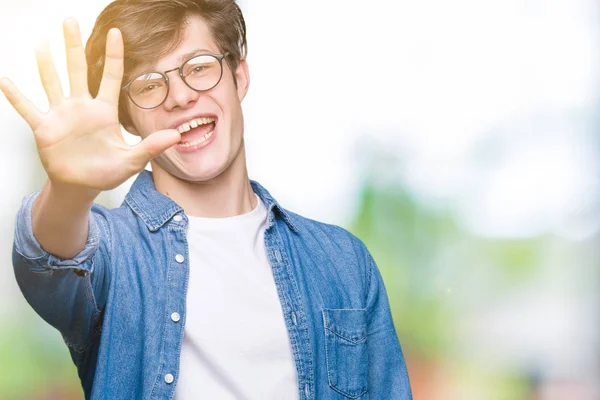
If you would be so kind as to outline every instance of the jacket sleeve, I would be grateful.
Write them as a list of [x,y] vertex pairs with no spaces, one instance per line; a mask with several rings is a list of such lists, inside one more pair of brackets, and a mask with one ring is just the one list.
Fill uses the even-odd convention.
[[367,275],[369,282],[367,296],[367,315],[368,337],[367,341],[369,365],[369,397],[373,399],[408,400],[412,398],[410,384],[407,369],[398,338],[394,326],[386,290],[379,270],[371,255],[367,252]]
[[109,242],[107,223],[96,205],[90,214],[88,236],[84,249],[72,259],[62,260],[44,251],[39,243],[33,235],[31,214],[33,203],[39,191],[25,198],[16,218],[12,256],[15,276],[18,284],[26,300],[41,317],[61,333],[65,342],[73,352],[84,352],[100,329],[102,310],[105,302],[109,279],[107,270],[108,260],[107,242]]

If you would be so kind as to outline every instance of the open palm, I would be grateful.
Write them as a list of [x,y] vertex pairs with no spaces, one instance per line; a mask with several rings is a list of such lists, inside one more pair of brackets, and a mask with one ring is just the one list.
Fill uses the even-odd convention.
[[150,160],[179,141],[181,135],[175,130],[166,130],[153,133],[135,146],[129,146],[123,139],[118,118],[118,104],[123,74],[123,42],[120,31],[114,28],[108,32],[103,76],[97,97],[92,98],[89,92],[87,78],[87,64],[77,21],[69,19],[64,22],[64,30],[70,86],[71,90],[70,97],[65,97],[49,49],[43,48],[36,51],[41,80],[50,104],[50,110],[46,113],[41,112],[7,79],[0,80],[0,88],[13,106],[32,128],[40,158],[50,180],[57,185],[67,185],[100,191],[114,188],[145,167]]

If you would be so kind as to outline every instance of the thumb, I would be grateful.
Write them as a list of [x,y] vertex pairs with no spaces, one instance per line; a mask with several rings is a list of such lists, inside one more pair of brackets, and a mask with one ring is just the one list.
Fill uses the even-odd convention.
[[151,134],[136,145],[132,147],[132,154],[135,164],[140,167],[140,169],[144,168],[148,162],[181,140],[181,135],[177,130],[171,129],[158,131]]

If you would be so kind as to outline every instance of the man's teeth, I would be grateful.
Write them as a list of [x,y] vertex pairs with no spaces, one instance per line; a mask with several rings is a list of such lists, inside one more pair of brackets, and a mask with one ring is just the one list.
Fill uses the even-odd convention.
[[183,124],[181,125],[177,128],[180,134],[190,131],[192,128],[196,128],[199,126],[206,124],[211,123],[215,121],[215,117],[209,117],[205,118],[199,118]]
[[211,137],[214,131],[215,130],[212,130],[199,139],[191,142],[180,142],[179,145],[183,147],[188,147],[192,146],[197,145],[203,142]]

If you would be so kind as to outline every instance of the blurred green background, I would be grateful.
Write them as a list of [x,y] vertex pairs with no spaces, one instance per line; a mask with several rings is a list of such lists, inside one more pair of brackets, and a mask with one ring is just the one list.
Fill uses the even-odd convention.
[[[244,104],[249,175],[267,188],[283,206],[308,217],[343,226],[365,242],[383,275],[416,400],[511,400],[600,399],[600,275],[598,264],[600,221],[599,58],[599,4],[585,0],[558,2],[553,0],[425,2],[284,1],[240,1],[247,20],[252,86]],[[10,263],[14,216],[24,196],[41,187],[45,178],[28,128],[0,96],[2,178],[7,184],[3,199],[0,255],[6,262],[0,274],[0,399],[82,399],[77,376],[61,337],[32,311],[19,292]],[[47,105],[35,69],[34,46],[43,37],[51,42],[60,73],[66,83],[60,23],[67,15],[77,17],[87,38],[97,15],[109,1],[27,1],[0,5],[1,55],[0,76],[10,76],[41,109]],[[100,196],[98,202],[109,207],[118,207],[132,181]]]

